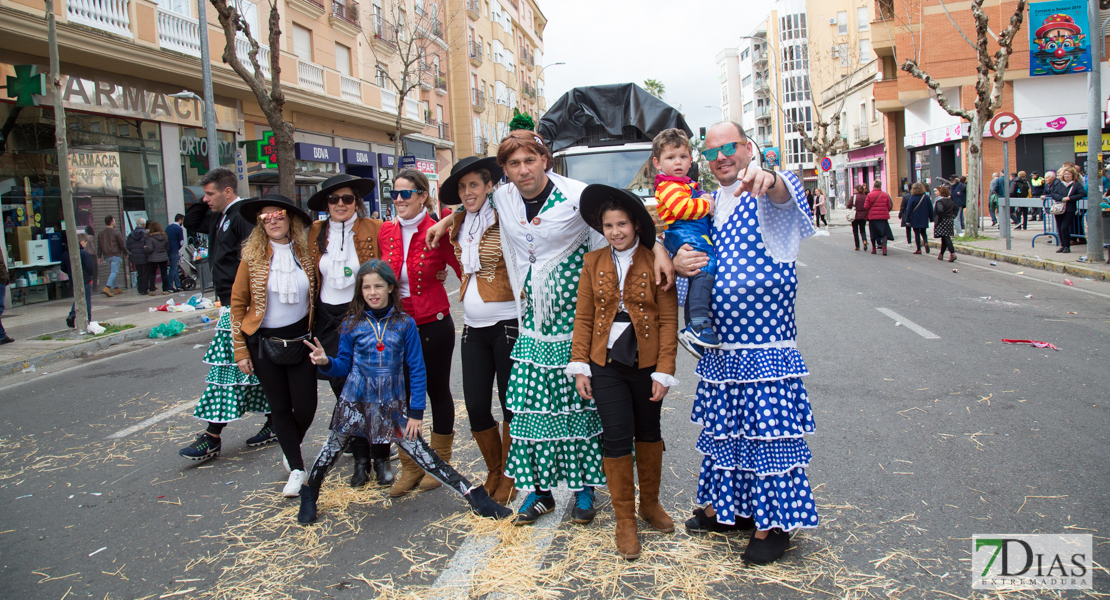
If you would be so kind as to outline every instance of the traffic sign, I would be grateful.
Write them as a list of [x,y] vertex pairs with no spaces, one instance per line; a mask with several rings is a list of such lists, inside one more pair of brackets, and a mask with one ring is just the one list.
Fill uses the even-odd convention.
[[820,164],[823,171],[827,172],[832,169],[832,162],[830,157],[826,157],[821,160]]
[[999,112],[994,117],[990,123],[990,132],[992,136],[1001,141],[1007,142],[1015,139],[1021,134],[1021,121],[1013,112]]

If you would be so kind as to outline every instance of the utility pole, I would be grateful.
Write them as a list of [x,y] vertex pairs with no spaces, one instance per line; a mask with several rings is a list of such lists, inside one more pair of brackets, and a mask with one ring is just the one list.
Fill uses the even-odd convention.
[[88,323],[84,278],[80,254],[80,248],[69,174],[67,132],[64,108],[62,103],[63,95],[54,6],[53,0],[45,0],[50,63],[50,77],[53,95],[57,159],[59,171],[59,184],[71,269],[71,282],[74,295],[76,326],[79,332],[86,332]]
[[[1088,187],[1086,219],[1087,260],[1092,262],[1104,260],[1103,248],[1102,215],[1100,204],[1102,197],[1099,155],[1102,150],[1101,71],[1101,64],[1105,53],[1103,33],[1107,22],[1099,20],[1099,0],[1088,0],[1088,15],[1090,27],[1100,26],[1097,49],[1092,42],[1091,55],[1098,51],[1097,59],[1089,72],[1088,79],[1088,144],[1086,170]],[[1068,235],[1068,232],[1057,232],[1061,235]]]
[[205,0],[197,0],[199,29],[199,40],[201,52],[203,87],[204,121],[206,131],[208,167],[209,171],[219,167],[219,149],[217,141],[212,78],[206,11],[207,5]]

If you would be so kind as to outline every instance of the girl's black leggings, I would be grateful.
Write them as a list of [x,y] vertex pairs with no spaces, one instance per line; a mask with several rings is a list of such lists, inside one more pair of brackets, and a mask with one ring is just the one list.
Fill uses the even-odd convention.
[[853,220],[852,225],[854,239],[856,248],[860,247],[861,238],[864,243],[866,243],[868,239],[867,228],[867,220]]
[[[401,431],[395,431],[393,442],[397,444],[400,450],[411,457],[415,463],[427,473],[456,493],[465,497],[473,487],[469,481],[434,452],[423,438],[419,437],[415,440],[407,440],[400,436]],[[345,446],[353,439],[366,439],[344,434],[340,434],[333,431],[322,448],[309,474],[307,486],[319,488],[331,466],[337,461]]]
[[[450,372],[455,342],[455,332],[453,320],[447,313],[442,320],[437,320],[417,326],[422,348],[422,352],[427,373],[427,391],[432,417],[432,432],[441,435],[451,435],[454,431],[455,408],[450,386]],[[406,392],[408,379],[406,376]]]
[[305,470],[301,449],[301,444],[313,421],[317,405],[316,367],[311,363],[307,354],[300,363],[293,365],[279,365],[272,362],[259,345],[261,339],[267,337],[291,339],[308,333],[308,316],[294,325],[277,328],[260,328],[247,342],[254,370],[266,395],[271,411],[272,427],[278,438],[279,444],[291,470]]
[[951,236],[942,236],[941,239],[940,254],[943,255],[945,251],[949,251],[950,253],[954,255],[955,251]]
[[919,250],[923,248],[928,249],[928,236],[926,228],[917,228],[913,228],[916,247]]
[[591,362],[591,387],[603,429],[604,456],[608,458],[618,458],[632,454],[634,442],[657,442],[662,439],[660,422],[662,402],[651,402],[653,367],[641,369],[613,363],[603,366]]
[[518,334],[518,320],[503,320],[489,327],[472,327],[464,325],[461,346],[463,393],[472,431],[479,432],[498,426],[492,412],[492,402],[493,384],[496,378],[502,415],[505,422],[511,422],[512,416],[506,405],[506,395],[512,366],[511,353]]

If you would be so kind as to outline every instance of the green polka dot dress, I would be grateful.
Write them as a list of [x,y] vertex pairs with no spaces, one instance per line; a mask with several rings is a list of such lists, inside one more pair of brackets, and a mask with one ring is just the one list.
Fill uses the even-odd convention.
[[[511,428],[513,438],[505,473],[514,478],[517,489],[552,489],[563,483],[573,490],[605,484],[602,463],[601,423],[593,401],[581,398],[564,370],[569,361],[579,278],[588,244],[581,244],[551,274],[548,290],[554,292],[554,305],[542,323],[536,323],[532,296],[533,282],[530,270],[524,285],[527,295],[523,307],[520,333],[512,352],[513,363],[507,395],[507,405],[513,413]],[[556,189],[544,210],[565,198]]]
[[243,374],[239,369],[234,358],[231,333],[231,319],[229,310],[223,308],[216,327],[216,333],[202,361],[211,366],[206,381],[207,385],[194,411],[194,416],[208,422],[225,423],[240,419],[247,412],[270,412],[269,405],[258,380],[255,376]]

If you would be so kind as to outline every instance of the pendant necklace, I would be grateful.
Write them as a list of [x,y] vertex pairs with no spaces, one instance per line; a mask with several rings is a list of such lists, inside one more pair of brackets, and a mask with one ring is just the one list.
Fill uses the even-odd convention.
[[384,339],[385,331],[386,327],[384,323],[381,324],[381,328],[379,329],[378,325],[373,322],[369,317],[365,317],[368,323],[371,327],[377,340],[376,349],[379,353],[385,350]]

